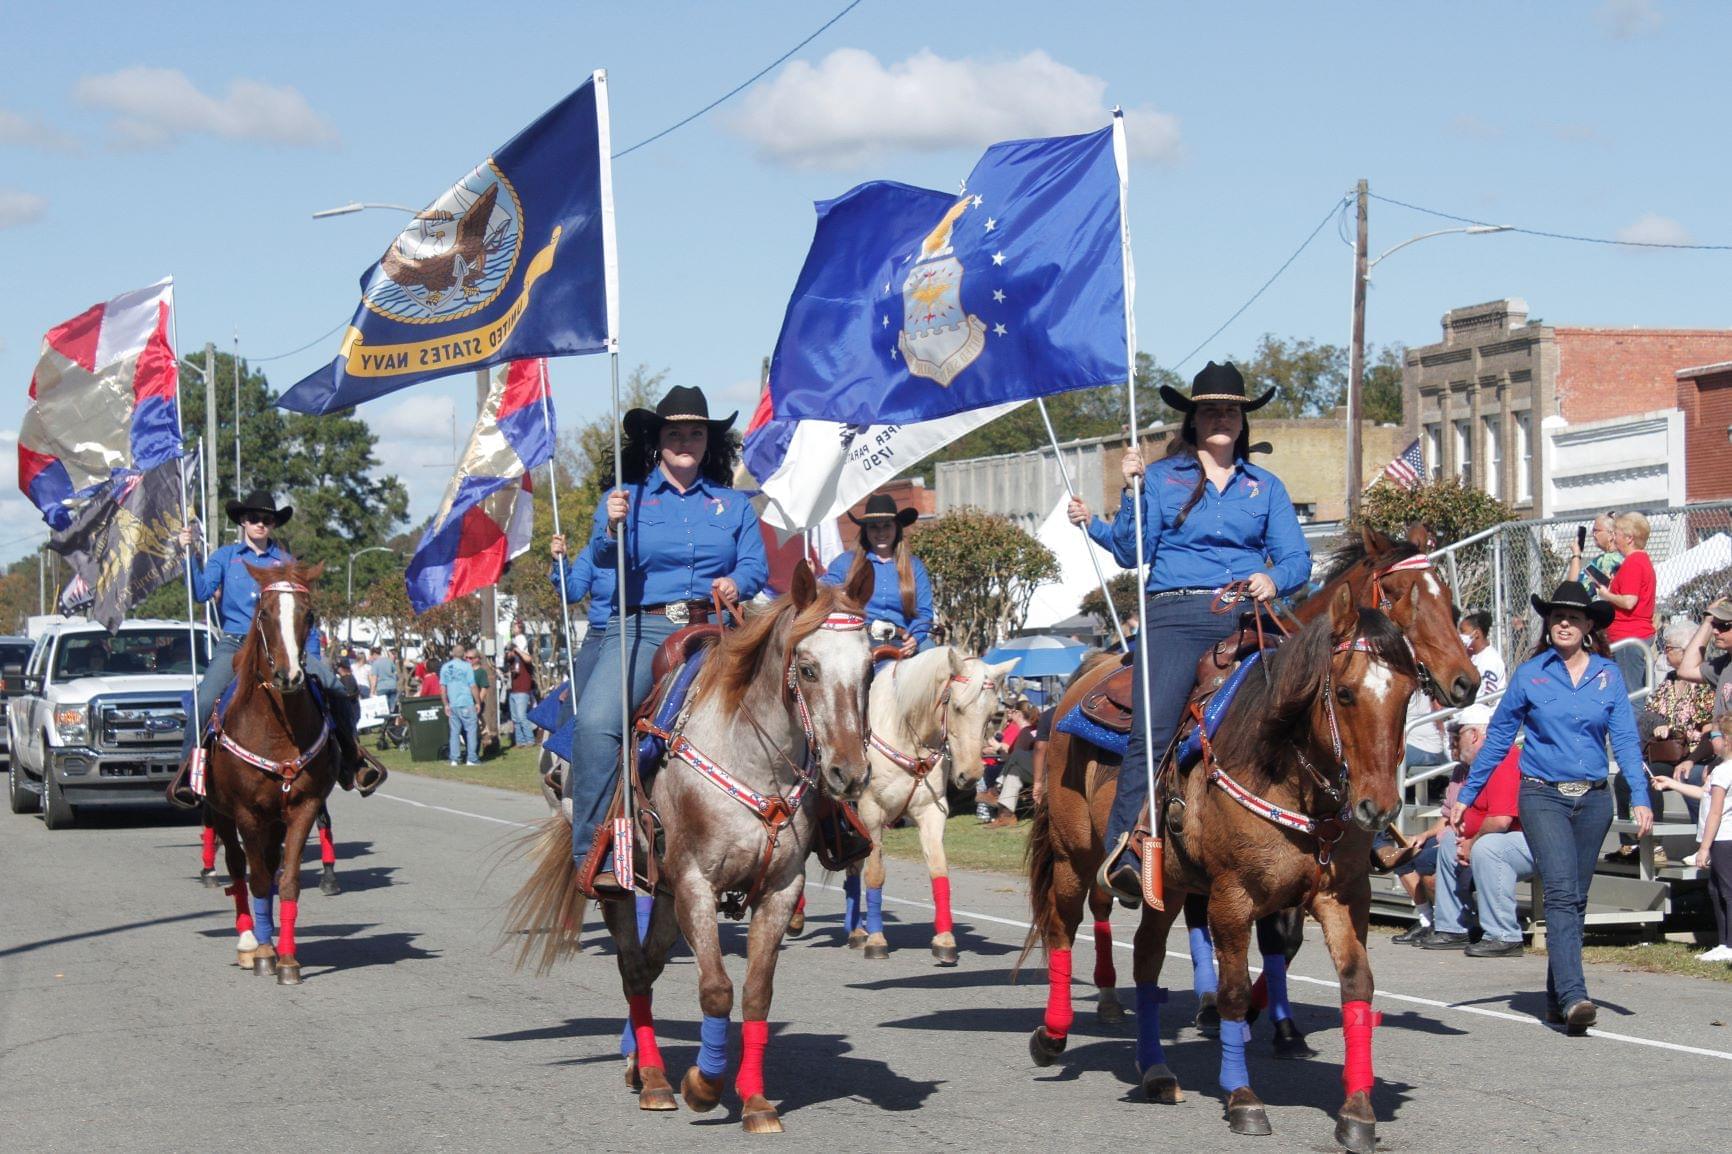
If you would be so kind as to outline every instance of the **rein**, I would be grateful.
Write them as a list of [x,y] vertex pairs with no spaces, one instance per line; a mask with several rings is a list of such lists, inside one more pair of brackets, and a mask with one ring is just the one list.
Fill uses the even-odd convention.
[[[289,759],[272,759],[250,750],[231,737],[223,726],[219,706],[213,704],[211,720],[220,747],[241,761],[280,781],[282,793],[289,793],[297,776],[322,752],[334,734],[329,716],[324,718],[319,734],[310,748]],[[261,589],[261,593],[286,593],[294,595],[310,595],[310,589],[302,583],[284,580],[270,583]],[[276,663],[260,629],[258,646],[271,673],[276,672]],[[285,716],[284,729],[292,743],[296,740]],[[268,682],[262,678],[258,682],[260,688],[269,690]]]

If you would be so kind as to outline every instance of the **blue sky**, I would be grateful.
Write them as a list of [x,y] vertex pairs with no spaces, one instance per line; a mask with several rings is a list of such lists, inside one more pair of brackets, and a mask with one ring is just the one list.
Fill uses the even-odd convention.
[[[673,381],[702,385],[722,408],[749,407],[812,230],[811,203],[871,178],[953,188],[991,139],[1090,130],[1123,104],[1133,128],[1132,220],[1140,345],[1168,365],[1200,343],[1280,265],[1359,176],[1381,194],[1467,216],[1573,234],[1726,244],[1723,61],[1732,8],[1648,0],[1556,5],[997,3],[942,7],[892,0],[869,0],[735,101],[616,164],[624,363],[671,369]],[[295,349],[346,319],[355,305],[356,280],[401,226],[385,211],[314,222],[312,211],[356,199],[425,204],[598,66],[610,71],[615,147],[635,143],[701,107],[805,37],[846,2],[369,5],[301,4],[8,4],[0,52],[0,266],[7,282],[0,337],[0,562],[30,550],[33,512],[16,493],[12,446],[43,331],[100,300],[173,273],[184,349],[214,338],[256,360]],[[1432,239],[1396,255],[1374,275],[1367,334],[1373,342],[1431,342],[1448,307],[1517,294],[1551,323],[1699,327],[1728,324],[1724,287],[1732,253],[1638,251],[1506,234]],[[1331,222],[1277,284],[1196,359],[1250,349],[1262,332],[1345,342],[1351,258]],[[362,408],[422,517],[435,507],[448,473],[453,409],[465,433],[474,390],[468,377],[379,400]],[[557,407],[569,422],[607,407],[607,363],[587,357],[554,364]],[[1374,201],[1372,252],[1446,223]],[[334,339],[263,366],[282,391],[333,354]]]

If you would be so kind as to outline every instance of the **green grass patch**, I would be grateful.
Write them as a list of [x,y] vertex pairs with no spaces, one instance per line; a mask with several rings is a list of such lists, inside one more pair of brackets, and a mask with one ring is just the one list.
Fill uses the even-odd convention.
[[1615,965],[1625,970],[1680,975],[1732,983],[1732,967],[1724,963],[1704,963],[1696,960],[1694,955],[1705,951],[1709,946],[1670,941],[1660,941],[1620,945],[1587,945],[1583,949],[1584,960],[1592,963]]
[[541,786],[538,772],[540,748],[528,745],[521,749],[506,746],[500,754],[485,759],[477,766],[462,765],[452,766],[442,760],[415,762],[411,760],[407,749],[377,751],[369,741],[368,747],[392,773],[400,772],[427,777],[495,787],[530,794],[539,794]]
[[[1026,820],[1013,829],[985,829],[971,809],[953,815],[947,823],[944,842],[946,856],[951,867],[1021,875],[1024,871],[1023,858],[1030,822]],[[911,824],[903,828],[887,831],[883,838],[886,855],[910,861],[923,861],[917,831]]]

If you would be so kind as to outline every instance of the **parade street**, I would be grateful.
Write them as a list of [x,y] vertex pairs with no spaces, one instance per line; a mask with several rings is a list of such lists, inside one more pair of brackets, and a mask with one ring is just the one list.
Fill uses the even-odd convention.
[[[159,814],[91,815],[70,831],[48,832],[36,818],[8,817],[2,854],[7,895],[0,914],[0,1148],[15,1151],[289,1148],[428,1150],[563,1148],[637,1150],[744,1141],[732,1092],[711,1115],[641,1113],[621,1082],[617,1046],[624,1001],[598,918],[585,938],[587,952],[544,978],[514,972],[498,941],[503,904],[524,873],[507,848],[544,810],[537,798],[398,774],[375,799],[333,798],[343,894],[305,893],[301,927],[306,983],[291,989],[233,967],[232,907],[220,893],[198,885],[198,826]],[[1253,1082],[1268,1104],[1275,1137],[1258,1142],[1228,1135],[1214,1085],[1217,1048],[1190,1029],[1189,962],[1169,960],[1168,1055],[1187,1096],[1177,1108],[1145,1105],[1132,1084],[1131,1025],[1107,1035],[1093,1021],[1093,992],[1077,986],[1078,1026],[1060,1064],[1036,1071],[1026,1049],[1046,994],[1038,961],[1016,986],[1008,980],[1025,932],[1024,883],[1013,877],[969,873],[954,879],[961,967],[945,970],[930,964],[924,871],[895,861],[886,892],[892,959],[874,964],[838,946],[841,893],[813,868],[808,932],[788,945],[779,967],[765,1079],[788,1129],[778,1148],[999,1149],[1109,1148],[1326,1150],[1340,1093],[1341,1037],[1333,971],[1314,933],[1292,969],[1297,1018],[1322,1057],[1286,1064],[1269,1058],[1267,1022],[1257,1025],[1249,1051]],[[1384,1150],[1585,1148],[1591,1144],[1677,1150],[1718,1145],[1732,1052],[1726,985],[1592,966],[1587,979],[1601,1010],[1599,1036],[1573,1041],[1534,1021],[1544,986],[1541,960],[1476,960],[1396,946],[1374,931],[1371,949],[1384,1025],[1376,1034],[1378,1139]],[[658,986],[656,1005],[668,1068],[676,1083],[695,1053],[699,1015],[690,956],[680,954]],[[1119,984],[1129,1002],[1129,918],[1118,913]],[[728,925],[723,941],[739,952],[744,934]],[[1093,966],[1085,943],[1076,967],[1082,981]]]

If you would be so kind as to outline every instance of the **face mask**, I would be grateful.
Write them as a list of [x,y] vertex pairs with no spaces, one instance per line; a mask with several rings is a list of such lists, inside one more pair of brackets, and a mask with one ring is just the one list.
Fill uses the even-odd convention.
[[1460,640],[1465,647],[1471,647],[1472,643],[1472,638],[1464,633],[1462,634],[1458,634]]

